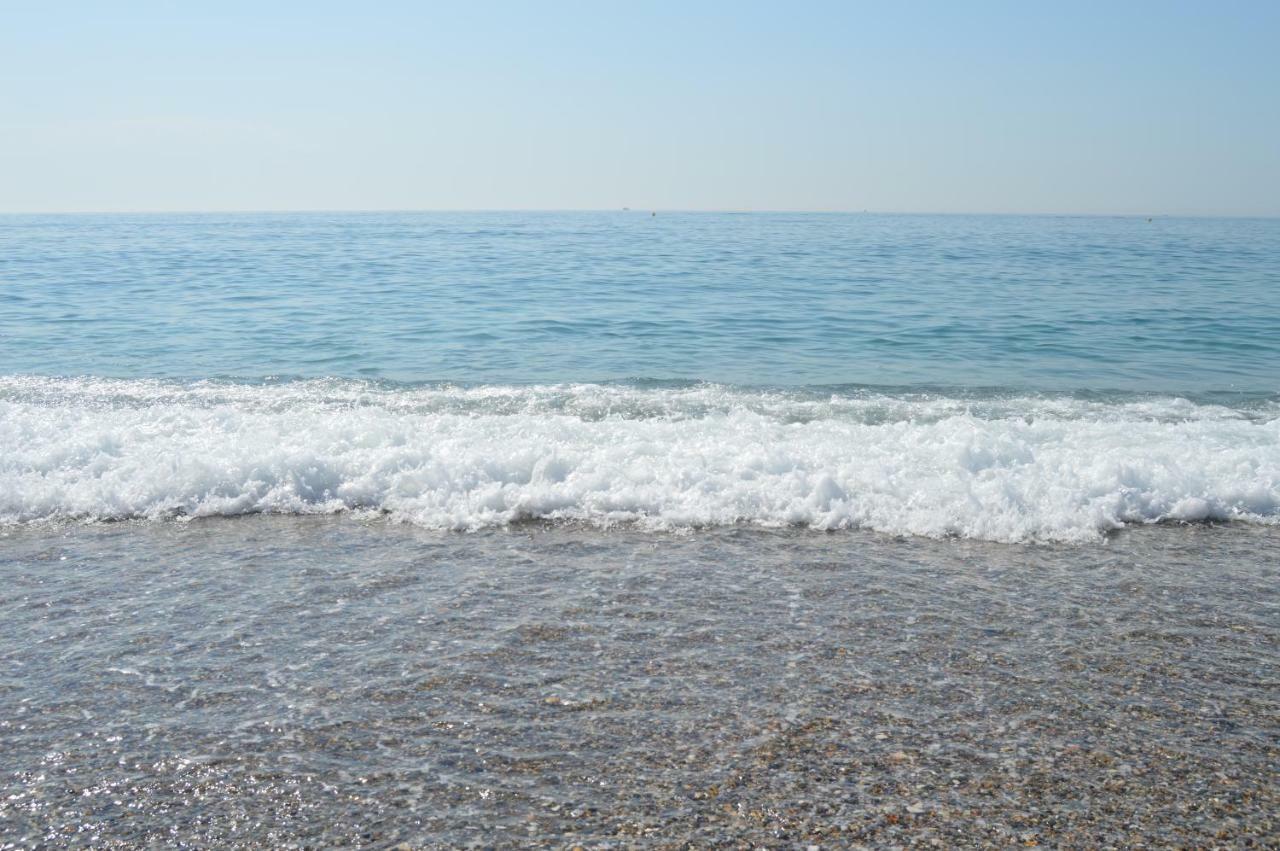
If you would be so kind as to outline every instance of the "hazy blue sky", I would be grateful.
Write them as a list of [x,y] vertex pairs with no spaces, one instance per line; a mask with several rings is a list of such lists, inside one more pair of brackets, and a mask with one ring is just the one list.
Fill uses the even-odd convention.
[[0,2],[0,210],[650,208],[1280,214],[1280,2],[932,3],[775,2],[269,3]]

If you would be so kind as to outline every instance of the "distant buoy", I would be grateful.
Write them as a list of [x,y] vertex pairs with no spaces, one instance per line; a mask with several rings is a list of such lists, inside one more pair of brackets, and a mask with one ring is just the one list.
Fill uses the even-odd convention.
[[656,217],[656,212],[651,212],[651,217]]

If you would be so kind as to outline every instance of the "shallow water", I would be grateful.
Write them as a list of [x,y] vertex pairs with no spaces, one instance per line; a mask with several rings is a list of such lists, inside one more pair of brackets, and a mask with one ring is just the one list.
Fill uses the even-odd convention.
[[1276,840],[1280,641],[1277,529],[1197,525],[1132,531],[1093,546],[1020,546],[848,533],[719,529],[683,535],[523,524],[464,536],[346,518],[261,517],[159,524],[129,523],[7,531],[1,550],[1,822],[8,843],[252,847],[594,845],[923,843],[1189,845]]

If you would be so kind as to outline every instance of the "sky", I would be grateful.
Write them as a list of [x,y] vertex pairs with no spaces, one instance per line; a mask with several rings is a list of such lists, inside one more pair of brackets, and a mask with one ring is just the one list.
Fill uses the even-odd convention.
[[1280,215],[1280,2],[937,2],[553,2],[127,2],[0,2],[0,211],[618,209],[838,210],[1169,215]]

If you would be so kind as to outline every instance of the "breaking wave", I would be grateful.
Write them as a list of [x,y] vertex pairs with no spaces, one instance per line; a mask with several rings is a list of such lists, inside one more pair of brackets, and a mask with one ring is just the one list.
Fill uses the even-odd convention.
[[858,390],[771,391],[712,385],[397,386],[346,381],[301,381],[273,385],[12,377],[0,378],[0,524],[292,513],[375,512],[431,528],[470,530],[531,519],[675,529],[733,524],[796,525],[825,530],[856,527],[896,534],[969,537],[999,541],[1089,541],[1128,524],[1210,520],[1280,523],[1280,402],[1220,404],[1169,397],[974,396]]

